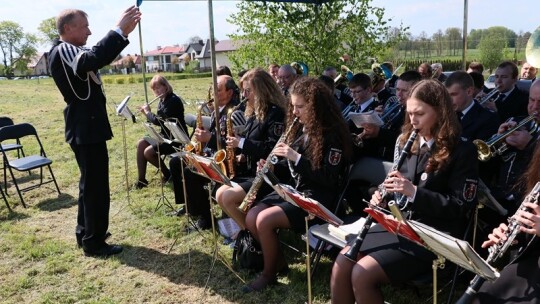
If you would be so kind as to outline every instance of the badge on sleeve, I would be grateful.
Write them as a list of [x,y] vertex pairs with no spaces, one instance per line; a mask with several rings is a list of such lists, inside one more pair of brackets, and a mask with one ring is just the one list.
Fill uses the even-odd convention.
[[467,202],[471,202],[476,198],[476,194],[477,190],[478,180],[474,179],[466,179],[464,184],[463,191],[463,199]]
[[331,148],[328,160],[331,165],[337,165],[340,163],[342,155],[342,150],[334,148]]
[[284,124],[282,123],[275,123],[273,127],[273,131],[274,135],[278,137],[282,135],[284,131]]

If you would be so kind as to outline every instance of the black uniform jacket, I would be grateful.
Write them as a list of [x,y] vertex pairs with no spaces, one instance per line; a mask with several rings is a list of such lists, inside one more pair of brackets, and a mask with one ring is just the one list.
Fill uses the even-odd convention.
[[[226,124],[227,118],[227,114],[229,109],[234,107],[239,102],[232,100],[219,112],[220,136],[220,148],[225,150],[226,146],[226,134],[227,128]],[[211,151],[216,152],[217,150],[217,138],[216,134],[215,113],[212,113],[211,118],[211,123],[209,131],[211,132],[211,139],[206,144],[206,148],[210,149]]]
[[273,104],[267,111],[264,121],[260,122],[254,115],[249,118],[246,124],[246,129],[244,134],[241,136],[245,138],[242,150],[241,151],[246,156],[248,164],[248,170],[247,175],[252,176],[256,175],[257,162],[261,159],[266,159],[285,130],[284,120],[285,114],[281,108]]
[[500,125],[499,118],[496,114],[488,110],[480,105],[475,101],[473,101],[474,104],[470,110],[462,117],[461,122],[462,128],[462,132],[461,136],[466,138],[470,140],[478,139],[487,140],[493,135],[497,133],[499,125]]
[[306,196],[314,199],[321,203],[330,210],[334,210],[338,195],[345,177],[345,173],[349,165],[349,161],[344,158],[342,145],[337,142],[336,137],[332,134],[324,134],[324,140],[323,155],[321,167],[314,170],[311,165],[311,161],[307,156],[306,152],[311,149],[309,139],[305,142],[304,137],[300,129],[295,140],[290,146],[302,155],[297,166],[290,162],[280,161],[276,166],[276,170],[290,170],[290,176],[294,177],[288,182]]
[[529,94],[520,90],[519,90],[516,85],[509,95],[502,101],[496,100],[497,113],[498,113],[500,121],[502,122],[506,121],[509,117],[527,116],[528,114],[527,110]]
[[172,139],[169,129],[163,125],[162,121],[177,121],[181,129],[187,134],[187,128],[184,117],[184,108],[182,100],[178,96],[173,93],[171,93],[165,96],[164,100],[159,102],[156,114],[150,112],[146,115],[149,122],[153,123],[155,125],[159,125],[161,129],[161,134],[167,138]]
[[65,128],[65,138],[68,143],[81,144],[91,144],[105,141],[112,138],[112,131],[108,120],[106,108],[106,99],[101,87],[101,81],[99,80],[98,69],[110,64],[123,49],[130,43],[116,32],[111,31],[89,51],[61,41],[56,41],[50,51],[49,60],[49,68],[56,84],[62,94],[67,105],[64,110]]
[[[463,238],[463,233],[467,224],[466,215],[472,208],[476,202],[476,189],[478,181],[478,168],[477,151],[474,145],[468,141],[461,140],[451,153],[449,164],[439,171],[428,173],[424,172],[430,152],[425,153],[419,157],[415,154],[408,158],[399,171],[417,186],[417,190],[414,202],[409,203],[409,207],[412,212],[412,219],[423,223],[459,238]],[[430,150],[435,149],[435,143]]]

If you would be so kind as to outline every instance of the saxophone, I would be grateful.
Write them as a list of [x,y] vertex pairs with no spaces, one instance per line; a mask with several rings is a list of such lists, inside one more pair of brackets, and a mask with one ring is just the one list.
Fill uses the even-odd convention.
[[[235,174],[235,168],[234,170],[235,162],[235,157],[234,148],[232,147],[227,146],[226,149],[226,158],[228,170],[228,174],[230,179],[234,178]],[[232,115],[234,111],[234,108],[230,108],[228,111],[227,116],[227,120],[226,124],[227,130],[227,136],[231,137],[235,136],[233,128]]]
[[[191,143],[186,144],[185,148],[185,152],[186,151],[194,153],[198,155],[202,155],[202,143],[196,140],[197,139],[192,139]],[[204,105],[200,105],[197,109],[196,124],[196,128],[199,129],[204,129],[202,118],[202,110]]]
[[[268,156],[264,165],[257,173],[251,187],[245,197],[238,209],[244,213],[247,213],[252,206],[255,200],[258,191],[262,184],[264,179],[264,175],[271,170],[278,160],[277,156],[276,156],[271,153]],[[298,117],[295,117],[292,123],[288,128],[286,132],[282,135],[276,143],[276,145],[280,143],[285,141],[289,134],[292,130],[293,126],[298,122]]]
[[[508,228],[505,233],[506,237],[506,240],[500,242],[492,245],[488,250],[489,254],[486,260],[487,263],[491,265],[495,264],[499,259],[503,257],[507,250],[512,245],[514,240],[520,231],[520,224],[513,216],[509,220]],[[467,304],[473,301],[477,292],[485,281],[486,280],[477,274],[473,279],[463,295],[458,299],[457,304]],[[537,182],[529,194],[525,198],[517,210],[530,211],[530,208],[524,206],[524,202],[539,203],[540,191],[540,182]]]

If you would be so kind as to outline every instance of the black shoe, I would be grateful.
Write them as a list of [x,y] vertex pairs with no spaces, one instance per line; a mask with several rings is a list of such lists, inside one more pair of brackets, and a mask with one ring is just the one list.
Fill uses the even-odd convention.
[[118,245],[110,245],[105,243],[105,245],[100,248],[95,250],[85,249],[84,248],[84,252],[85,256],[94,257],[106,257],[112,255],[121,253],[123,251],[123,247]]
[[208,221],[202,218],[199,218],[194,224],[193,226],[189,226],[186,228],[186,232],[189,233],[193,232],[194,231],[199,231],[211,229],[212,226],[211,221]]
[[186,210],[185,207],[182,207],[177,210],[170,213],[171,216],[181,216],[185,214],[186,214]]
[[259,292],[265,289],[269,286],[278,284],[277,283],[277,278],[274,276],[268,276],[261,274],[259,277],[250,283],[246,285],[241,289],[243,293]]
[[146,180],[138,180],[134,185],[133,187],[136,189],[140,189],[144,188],[148,186],[148,181]]
[[[78,248],[82,248],[83,247],[82,240],[83,236],[84,238],[84,233],[76,233],[76,239]],[[104,239],[104,241],[108,239],[112,234],[110,232],[106,232]]]

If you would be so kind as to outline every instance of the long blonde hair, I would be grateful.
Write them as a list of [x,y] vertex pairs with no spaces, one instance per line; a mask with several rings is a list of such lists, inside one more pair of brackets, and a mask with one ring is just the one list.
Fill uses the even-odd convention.
[[264,121],[267,112],[271,105],[275,105],[281,108],[285,113],[287,106],[287,101],[280,88],[270,74],[261,68],[256,68],[248,71],[240,80],[241,86],[247,83],[251,85],[252,94],[254,94],[254,108],[250,107],[251,106],[246,107],[245,116],[248,117],[255,115],[258,121]]

